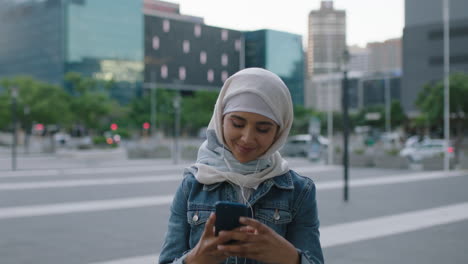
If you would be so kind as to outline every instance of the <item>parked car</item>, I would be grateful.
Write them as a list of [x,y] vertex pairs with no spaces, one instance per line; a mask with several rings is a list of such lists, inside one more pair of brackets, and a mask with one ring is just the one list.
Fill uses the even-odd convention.
[[280,153],[284,156],[297,157],[306,157],[312,160],[320,159],[323,152],[326,148],[328,144],[328,140],[321,136],[313,136],[309,134],[298,134],[300,135],[290,136],[284,146],[280,149]]
[[[400,156],[408,158],[411,162],[418,162],[426,158],[434,157],[435,156],[440,155],[442,156],[445,150],[445,143],[443,139],[425,139],[420,142],[415,142],[406,147],[400,151]],[[450,158],[454,157],[453,156],[453,152],[450,153]]]

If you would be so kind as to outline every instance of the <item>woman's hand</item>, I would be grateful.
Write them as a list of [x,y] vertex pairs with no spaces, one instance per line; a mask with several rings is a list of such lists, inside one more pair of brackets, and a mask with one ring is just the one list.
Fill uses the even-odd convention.
[[222,251],[217,250],[217,246],[221,244],[225,243],[230,240],[226,238],[222,238],[219,236],[215,236],[214,225],[216,217],[214,213],[212,213],[206,222],[204,231],[200,239],[197,244],[188,254],[185,260],[185,263],[190,264],[196,264],[200,263],[204,264],[217,263],[223,262],[227,257]]
[[232,245],[219,245],[218,250],[223,253],[230,256],[235,256],[247,258],[267,263],[278,263],[285,264],[289,263],[296,264],[300,261],[299,255],[295,247],[291,243],[267,226],[252,218],[241,217],[240,222],[246,226],[242,227],[240,230],[230,231],[224,231],[220,232],[219,237],[226,241],[233,240],[239,241]]

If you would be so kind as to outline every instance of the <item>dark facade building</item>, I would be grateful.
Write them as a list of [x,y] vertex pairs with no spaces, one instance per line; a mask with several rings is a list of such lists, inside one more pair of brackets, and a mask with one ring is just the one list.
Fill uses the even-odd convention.
[[241,55],[243,51],[242,38],[242,32],[209,26],[195,21],[190,21],[160,16],[145,15],[145,39],[144,43],[145,51],[145,83],[157,83],[157,87],[173,89],[190,90],[202,89],[207,90],[219,90],[227,78],[241,68]]
[[260,67],[271,71],[281,77],[290,90],[294,105],[304,105],[304,60],[302,44],[302,36],[290,33],[271,30],[258,30],[260,31],[244,32],[245,44],[245,67]]
[[[410,113],[416,111],[415,100],[425,84],[439,81],[443,79],[443,34],[442,1],[438,0],[405,0],[405,25],[403,37],[403,68],[402,91],[401,97],[403,107]],[[468,73],[468,1],[464,0],[450,0],[450,69],[451,73],[458,72],[463,72]]]
[[361,98],[363,106],[384,105],[386,100],[385,95],[386,94],[385,90],[387,84],[390,90],[390,96],[391,100],[401,100],[401,76],[393,76],[389,78],[376,76],[376,77],[361,80],[362,84],[362,98]]

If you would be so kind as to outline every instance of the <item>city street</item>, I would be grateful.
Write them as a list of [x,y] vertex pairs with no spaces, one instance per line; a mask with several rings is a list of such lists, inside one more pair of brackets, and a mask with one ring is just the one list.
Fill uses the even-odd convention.
[[[118,264],[156,263],[165,234],[171,199],[182,178],[182,170],[188,163],[175,165],[169,160],[127,160],[115,151],[109,154],[77,155],[62,157],[20,157],[18,161],[20,170],[10,172],[9,159],[6,155],[0,157],[0,264],[42,263],[47,264]],[[343,202],[342,167],[309,163],[306,159],[290,159],[290,166],[302,175],[310,177],[316,182],[318,191],[319,215],[321,223],[321,237],[326,263],[468,263],[468,254],[466,247],[468,240],[468,171],[432,172],[354,168],[350,170],[350,201]]]

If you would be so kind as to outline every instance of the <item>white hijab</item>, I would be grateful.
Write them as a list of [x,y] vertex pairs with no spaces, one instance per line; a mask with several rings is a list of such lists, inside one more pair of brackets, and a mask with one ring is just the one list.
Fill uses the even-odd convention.
[[[196,178],[200,183],[208,185],[225,181],[229,181],[242,187],[255,188],[261,183],[266,180],[285,173],[289,171],[288,163],[283,159],[278,151],[286,141],[293,121],[293,107],[290,93],[287,87],[279,77],[270,71],[258,68],[248,68],[238,72],[226,80],[221,90],[216,103],[212,117],[207,130],[207,139],[202,145],[199,150],[196,163],[187,169],[194,174]],[[224,142],[223,127],[223,113],[225,106],[225,102],[234,96],[243,93],[249,93],[257,95],[267,104],[281,125],[274,142],[266,152],[256,160],[245,163],[241,163],[235,159],[231,152],[226,147]]]

